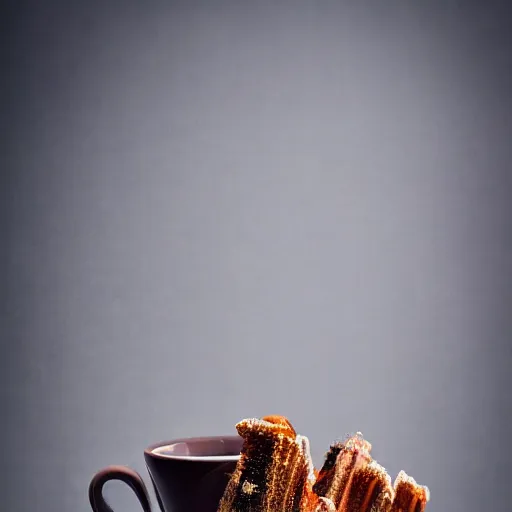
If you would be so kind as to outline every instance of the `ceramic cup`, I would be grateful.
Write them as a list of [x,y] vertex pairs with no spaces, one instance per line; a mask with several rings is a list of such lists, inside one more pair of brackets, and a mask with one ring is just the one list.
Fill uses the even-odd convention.
[[[144,451],[144,457],[161,512],[216,512],[221,497],[239,458],[242,445],[242,438],[238,436],[217,436],[215,437],[187,438],[153,444]],[[111,480],[120,480],[130,486],[137,496],[144,512],[151,512],[150,502],[146,486],[138,473],[126,466],[110,466],[98,472],[93,478],[89,487],[89,499],[93,512],[113,512],[112,508],[105,501],[102,490],[105,483]]]

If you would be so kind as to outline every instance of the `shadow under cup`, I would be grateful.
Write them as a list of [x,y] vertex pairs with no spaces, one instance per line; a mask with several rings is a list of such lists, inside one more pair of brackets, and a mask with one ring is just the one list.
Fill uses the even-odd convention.
[[[216,512],[223,493],[239,458],[242,447],[242,438],[238,436],[218,436],[214,437],[188,438],[158,443],[147,448],[144,452],[145,462],[162,512]],[[144,512],[151,512],[147,490],[139,474],[125,466],[109,466],[94,476],[89,487],[89,499],[94,512],[113,512],[103,498],[102,487],[108,480],[121,480],[130,486],[138,497]]]

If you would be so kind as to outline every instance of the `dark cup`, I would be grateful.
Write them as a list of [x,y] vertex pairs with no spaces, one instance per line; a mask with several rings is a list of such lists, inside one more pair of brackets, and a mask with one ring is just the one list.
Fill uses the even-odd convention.
[[[239,458],[242,445],[242,438],[238,436],[187,438],[155,444],[144,450],[144,457],[161,512],[216,512],[223,493]],[[110,466],[95,474],[89,486],[89,499],[93,512],[113,512],[112,508],[105,501],[102,490],[105,483],[111,480],[121,480],[131,487],[137,496],[144,512],[152,512],[147,489],[140,475],[131,469],[123,466]]]

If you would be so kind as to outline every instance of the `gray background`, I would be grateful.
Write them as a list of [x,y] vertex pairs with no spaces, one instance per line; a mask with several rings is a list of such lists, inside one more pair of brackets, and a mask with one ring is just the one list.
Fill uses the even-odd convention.
[[[359,429],[374,444],[374,455],[394,477],[401,468],[432,489],[431,511],[509,510],[510,504],[508,464],[511,421],[510,377],[512,321],[511,145],[512,56],[509,9],[497,2],[415,1],[322,1],[54,2],[15,2],[3,17],[2,207],[1,302],[2,509],[16,511],[88,511],[86,490],[92,473],[110,463],[127,464],[145,474],[141,450],[149,443],[178,436],[230,433],[240,418],[275,413],[287,414],[300,432],[309,436],[318,465],[332,440]],[[106,492],[116,510],[139,510],[130,490],[112,482]]]

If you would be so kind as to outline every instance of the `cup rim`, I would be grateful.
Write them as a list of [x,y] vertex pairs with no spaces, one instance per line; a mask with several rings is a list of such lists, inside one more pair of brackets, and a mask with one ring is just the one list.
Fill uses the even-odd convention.
[[200,456],[180,455],[176,456],[170,455],[164,455],[160,453],[154,453],[156,449],[174,444],[187,442],[210,441],[222,440],[233,441],[239,441],[241,446],[242,440],[240,436],[236,435],[218,435],[216,436],[203,436],[178,438],[167,441],[163,441],[151,444],[144,450],[144,454],[149,457],[162,460],[177,461],[204,462],[202,463],[212,462],[216,463],[223,462],[235,462],[239,460],[241,454],[233,455],[217,456],[214,458],[211,456]]

